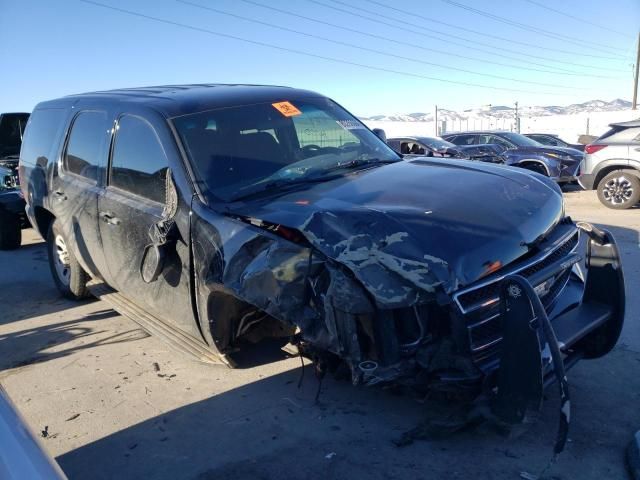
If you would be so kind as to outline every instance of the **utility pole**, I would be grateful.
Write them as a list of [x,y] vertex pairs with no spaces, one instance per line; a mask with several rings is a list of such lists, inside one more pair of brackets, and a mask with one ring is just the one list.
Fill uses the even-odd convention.
[[439,106],[435,105],[435,135],[436,137],[439,136],[438,121],[438,107]]
[[518,101],[516,101],[515,104],[515,124],[516,132],[519,133],[520,133],[520,124],[518,110]]
[[632,109],[635,110],[637,109],[637,103],[638,87],[640,64],[640,31],[638,34],[637,55],[635,65],[634,88],[633,92]]

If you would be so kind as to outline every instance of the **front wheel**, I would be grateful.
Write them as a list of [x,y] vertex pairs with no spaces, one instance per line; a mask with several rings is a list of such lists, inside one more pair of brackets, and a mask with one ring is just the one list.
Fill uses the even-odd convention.
[[54,220],[50,226],[47,237],[47,246],[50,269],[55,283],[62,295],[70,299],[79,300],[88,297],[88,290],[86,285],[89,280],[89,276],[80,265],[71,250],[69,249],[67,240],[63,234],[58,221]]
[[629,209],[640,201],[640,179],[628,171],[622,170],[617,170],[610,173],[601,180],[597,187],[597,191],[598,197],[602,204],[611,209]]
[[19,215],[4,211],[0,211],[0,250],[11,250],[19,248],[22,240],[21,233],[21,220]]
[[548,175],[547,171],[543,165],[536,163],[530,163],[522,166],[522,168],[535,172],[544,176],[548,177]]

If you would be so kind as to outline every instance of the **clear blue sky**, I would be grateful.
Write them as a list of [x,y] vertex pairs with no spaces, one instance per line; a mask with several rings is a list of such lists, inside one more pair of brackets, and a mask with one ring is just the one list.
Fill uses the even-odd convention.
[[[525,0],[454,1],[538,29],[577,39],[549,38],[539,31],[527,31],[440,0],[345,0],[316,0],[330,7],[307,0],[250,0],[325,22],[321,24],[264,8],[241,0],[187,0],[237,15],[233,17],[172,0],[94,0],[102,3],[194,27],[272,45],[415,76],[360,67],[284,51],[138,17],[74,0],[0,0],[0,54],[3,64],[0,97],[0,111],[30,111],[38,101],[78,92],[133,86],[204,82],[281,84],[311,89],[330,96],[358,115],[365,115],[432,111],[434,104],[453,109],[472,108],[487,104],[562,105],[594,99],[630,98],[632,93],[632,71],[640,19],[640,0],[583,1]],[[381,54],[252,23],[247,18],[385,53]],[[547,10],[539,5],[551,7],[606,28],[601,28]],[[406,43],[402,44],[336,28],[327,23]],[[515,66],[545,70],[565,70],[573,75],[523,70]],[[512,79],[510,80],[451,70],[444,66]],[[385,24],[347,14],[339,9],[366,15]],[[453,83],[460,82],[497,87],[493,89]],[[487,37],[461,29],[471,29],[487,33]],[[614,77],[597,79],[586,74]],[[439,22],[458,25],[459,30]],[[386,4],[402,11],[389,10]]]

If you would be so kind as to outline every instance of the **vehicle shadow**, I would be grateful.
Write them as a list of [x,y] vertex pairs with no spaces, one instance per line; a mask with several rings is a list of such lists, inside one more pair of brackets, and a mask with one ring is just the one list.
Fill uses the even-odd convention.
[[[420,404],[408,395],[395,395],[393,390],[353,387],[348,383],[325,378],[319,403],[313,402],[318,382],[308,365],[301,390],[297,388],[302,370],[295,369],[267,377],[160,414],[59,456],[57,460],[70,479],[82,478],[235,479],[299,479],[311,480],[367,478],[515,478],[520,471],[542,469],[550,457],[558,419],[558,401],[555,387],[549,391],[540,416],[522,432],[509,436],[499,433],[489,422],[480,428],[399,448],[393,443],[404,433],[424,423],[426,417],[438,413],[436,403]],[[635,412],[640,381],[633,367],[640,358],[621,345],[605,358],[582,362],[569,372],[572,403],[571,443],[556,469],[561,478],[614,478],[625,473],[619,460],[619,445],[625,445],[635,428],[627,414],[612,416],[611,411]],[[636,265],[627,269],[628,319],[633,318],[640,307],[631,296],[630,286],[640,282],[637,255],[638,231],[630,228],[599,224],[614,234],[624,262]],[[608,448],[596,443],[593,438],[601,438],[605,431]],[[233,370],[225,375],[237,375]]]
[[[558,418],[558,399],[555,389],[550,390],[540,415],[507,435],[490,422],[453,434],[447,434],[447,417],[440,417],[440,434],[432,434],[402,448],[395,444],[402,434],[451,409],[451,402],[444,406],[435,402],[419,403],[407,396],[376,388],[357,387],[328,378],[324,381],[319,403],[314,402],[317,380],[307,371],[301,390],[297,388],[301,370],[292,369],[160,414],[56,457],[69,479],[137,479],[141,478],[217,480],[222,479],[300,479],[309,480],[344,479],[475,478],[512,479],[524,470],[540,471],[551,457]],[[584,362],[569,373],[576,419],[572,417],[571,442],[548,478],[620,478],[625,472],[617,448],[606,448],[596,442],[605,431],[611,445],[624,445],[635,430],[627,414],[612,419],[610,412],[617,408],[632,410],[640,380],[628,367],[629,352],[617,351],[606,361]],[[607,389],[602,386],[602,376],[608,376]]]
[[0,263],[3,267],[0,271],[0,334],[4,325],[29,318],[61,311],[90,303],[92,299],[76,302],[63,298],[56,288],[50,273],[45,242],[40,241],[23,245],[20,249],[13,251],[0,251]]
[[141,340],[149,335],[140,328],[133,328],[123,332],[116,333],[101,329],[91,323],[111,318],[118,315],[114,310],[109,309],[95,312],[73,320],[5,333],[0,333],[0,350],[4,353],[0,358],[0,371],[43,362],[57,358],[64,357],[78,351],[104,345]]

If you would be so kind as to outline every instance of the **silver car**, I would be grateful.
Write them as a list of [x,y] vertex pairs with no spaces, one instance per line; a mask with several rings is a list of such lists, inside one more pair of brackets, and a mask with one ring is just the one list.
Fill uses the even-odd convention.
[[578,181],[584,189],[596,189],[600,200],[606,207],[614,209],[626,209],[632,207],[640,201],[640,119],[631,121],[611,124],[611,129],[592,143],[585,147],[585,156]]

